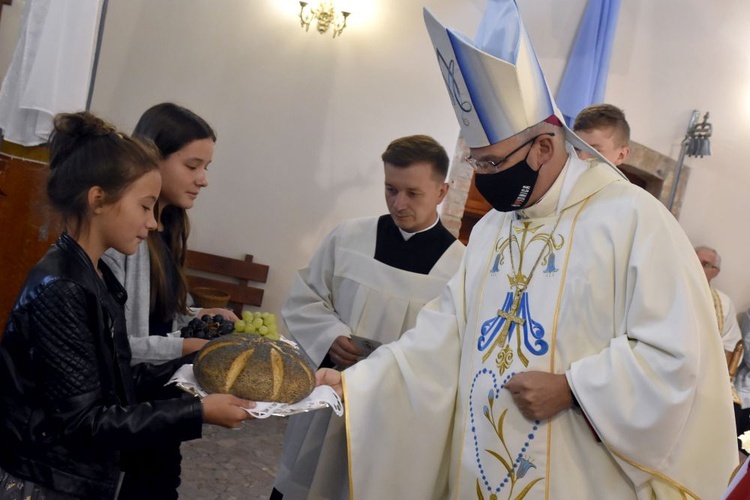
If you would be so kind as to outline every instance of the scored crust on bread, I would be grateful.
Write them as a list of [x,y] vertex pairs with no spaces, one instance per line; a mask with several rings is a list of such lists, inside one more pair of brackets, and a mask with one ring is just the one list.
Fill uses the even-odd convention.
[[199,385],[208,393],[227,393],[254,401],[294,403],[309,395],[315,387],[314,368],[310,364],[307,357],[295,346],[286,342],[269,339],[255,335],[227,335],[221,338],[208,342],[197,355],[193,369]]
[[250,358],[256,349],[252,348],[242,353],[236,357],[227,370],[225,381],[224,388],[227,393],[230,393],[231,389],[234,385],[236,380],[245,369],[249,358]]
[[274,345],[270,352],[270,361],[273,377],[272,375],[273,385],[272,399],[277,399],[279,396],[284,378],[284,363],[280,354]]

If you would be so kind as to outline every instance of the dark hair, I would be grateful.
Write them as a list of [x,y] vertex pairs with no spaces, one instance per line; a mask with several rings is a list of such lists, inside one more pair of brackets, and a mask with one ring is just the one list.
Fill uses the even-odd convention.
[[427,162],[431,164],[433,168],[433,173],[438,176],[444,181],[448,173],[449,159],[445,149],[436,141],[432,137],[425,135],[413,135],[396,139],[389,144],[386,150],[381,156],[383,162],[398,167],[406,168],[417,162]]
[[50,153],[50,173],[47,183],[47,195],[53,207],[60,212],[67,228],[76,233],[89,213],[88,192],[93,186],[100,186],[105,193],[105,203],[115,203],[120,199],[129,186],[145,174],[158,168],[156,153],[137,141],[117,131],[114,126],[88,112],[57,114],[53,120],[53,130],[48,141]]
[[[188,282],[184,270],[190,226],[186,210],[175,206],[157,207],[157,217],[169,238],[170,255],[165,256],[159,249],[162,244],[159,240],[160,236],[155,232],[149,233],[148,242],[151,264],[151,311],[159,314],[165,321],[173,317],[177,313],[187,313]],[[162,160],[196,140],[209,139],[216,142],[216,133],[205,120],[193,112],[179,105],[167,102],[155,105],[144,112],[135,127],[133,137],[153,143],[158,150]],[[177,271],[176,282],[171,287],[167,275],[165,258],[171,258]],[[175,304],[177,310],[169,310],[169,304]]]
[[193,112],[179,105],[167,102],[155,105],[145,111],[138,121],[132,134],[134,138],[145,139],[154,143],[164,159],[193,141],[208,138],[215,142],[216,134],[205,120]]
[[583,109],[578,115],[575,120],[573,128],[574,131],[586,131],[594,129],[613,128],[621,146],[628,146],[630,139],[630,128],[622,110],[610,104],[598,104]]

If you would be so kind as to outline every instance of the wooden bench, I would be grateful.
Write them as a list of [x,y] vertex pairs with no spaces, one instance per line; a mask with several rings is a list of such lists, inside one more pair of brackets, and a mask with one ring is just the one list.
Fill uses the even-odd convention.
[[[192,250],[188,250],[186,258],[187,275],[190,288],[197,287],[209,287],[221,290],[230,294],[229,308],[233,310],[239,316],[244,305],[261,306],[264,290],[260,288],[250,285],[250,282],[261,283],[266,283],[269,270],[269,266],[253,262],[253,256],[246,254],[244,260],[230,258]],[[231,282],[195,274],[196,271],[220,277],[230,278]]]

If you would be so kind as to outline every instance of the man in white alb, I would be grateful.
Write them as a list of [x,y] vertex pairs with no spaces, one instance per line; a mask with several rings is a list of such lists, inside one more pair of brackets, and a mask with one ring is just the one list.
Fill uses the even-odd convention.
[[[474,42],[446,28],[427,11],[424,19],[464,137],[470,149],[477,188],[494,208],[473,229],[461,267],[442,294],[420,311],[415,328],[342,373],[323,369],[316,377],[343,392],[346,413],[353,499],[638,499],[719,498],[738,462],[726,367],[707,284],[687,237],[669,212],[651,194],[627,182],[619,172],[562,124],[513,0],[491,0]],[[582,161],[575,155],[576,148],[598,158]]]
[[741,340],[742,336],[740,328],[737,320],[737,314],[734,306],[729,296],[715,288],[710,282],[719,275],[721,268],[721,257],[715,249],[704,246],[695,247],[695,251],[698,257],[710,287],[717,322],[727,361],[729,361],[737,343]]
[[[362,343],[373,345],[390,343],[414,325],[417,314],[424,304],[438,295],[459,266],[465,248],[441,223],[436,209],[449,189],[445,181],[450,161],[443,147],[429,136],[415,135],[393,140],[382,155],[385,177],[385,197],[389,213],[383,216],[349,220],[338,226],[322,243],[306,268],[299,271],[281,312],[289,331],[304,348],[315,364],[343,369],[354,364],[365,354]],[[344,419],[327,410],[291,416],[285,437],[282,458],[271,499],[305,499],[336,500],[349,498],[349,487]]]
[[[743,402],[742,395],[747,396],[747,383],[748,371],[739,364],[744,356],[737,360],[733,360],[735,350],[738,343],[742,338],[742,332],[738,322],[736,310],[730,297],[713,286],[711,282],[718,276],[721,270],[721,257],[715,249],[705,246],[697,246],[695,250],[710,287],[713,309],[730,373],[730,381],[732,385],[735,421],[735,434],[738,436],[750,429],[750,409]],[[742,457],[747,456],[738,440],[738,448]],[[731,373],[732,369],[737,373]],[[738,390],[743,389],[741,394]]]

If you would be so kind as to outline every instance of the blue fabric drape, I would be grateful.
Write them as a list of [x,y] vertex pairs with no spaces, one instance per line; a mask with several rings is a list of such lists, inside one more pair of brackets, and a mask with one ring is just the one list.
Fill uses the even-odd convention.
[[571,127],[576,116],[584,107],[603,102],[609,68],[609,64],[620,4],[620,0],[589,0],[562,79],[558,90],[557,103],[567,123]]

